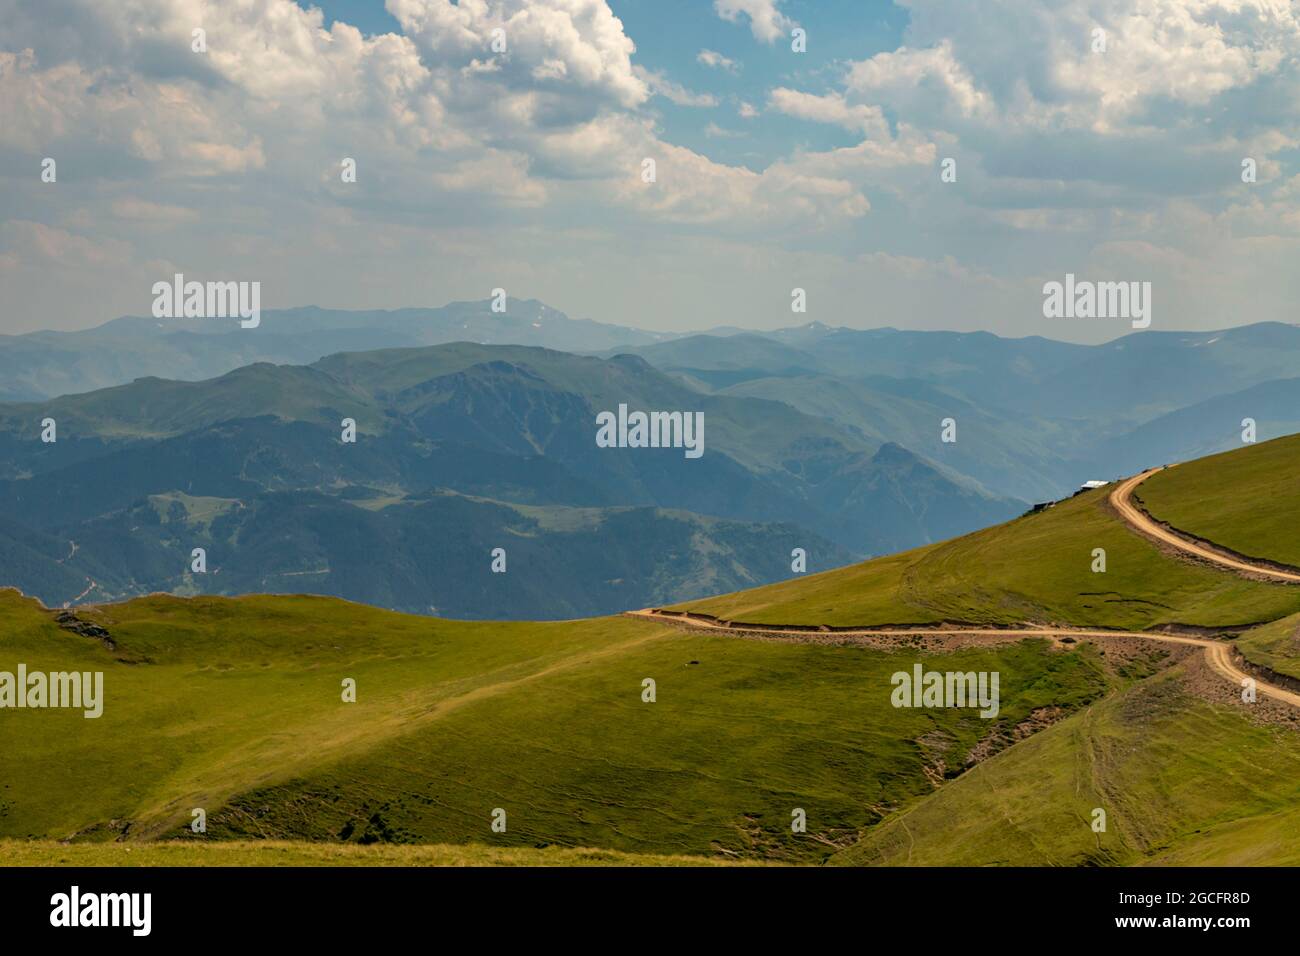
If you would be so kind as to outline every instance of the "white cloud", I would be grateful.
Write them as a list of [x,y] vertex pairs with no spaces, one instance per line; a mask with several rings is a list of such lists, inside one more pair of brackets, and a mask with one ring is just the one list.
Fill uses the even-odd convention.
[[732,130],[721,127],[714,122],[710,122],[704,129],[704,134],[711,138],[738,138],[747,135],[744,131]]
[[[518,93],[536,93],[548,97],[570,97],[579,91],[589,98],[629,108],[641,104],[649,94],[643,81],[635,75],[630,58],[635,48],[605,0],[507,0],[490,6],[483,1],[455,4],[448,0],[388,0],[387,7],[431,64],[469,64],[473,59],[491,56],[492,30],[504,29],[508,49],[499,72]],[[541,91],[535,81],[544,82]]]
[[816,95],[785,88],[776,88],[769,95],[769,107],[784,114],[821,123],[832,123],[855,131],[888,138],[888,125],[879,106],[849,105],[842,94],[835,93]]
[[[1105,133],[1151,123],[1153,108],[1169,116],[1207,106],[1213,98],[1266,81],[1282,79],[1288,90],[1297,91],[1296,72],[1284,68],[1300,54],[1300,17],[1293,5],[1266,0],[990,0],[975,7],[934,0],[901,0],[911,13],[906,45],[852,65],[846,87],[861,96],[937,115],[943,108],[960,117],[995,118],[1002,123],[1046,129],[1079,128]],[[1106,31],[1106,52],[1093,52],[1093,29]]]
[[[851,66],[845,81],[846,90],[858,97],[901,105],[905,104],[912,109],[923,109],[932,114],[953,107],[961,116],[968,117],[987,111],[990,105],[989,96],[978,88],[966,68],[955,59],[950,41],[944,38],[934,47],[923,49],[903,47],[891,52],[883,52]],[[928,103],[923,94],[931,94]]]
[[714,0],[714,8],[719,17],[729,22],[739,22],[742,15],[748,18],[753,36],[762,42],[771,44],[784,35],[794,26],[794,22],[778,10],[779,0]]
[[[1017,317],[1042,313],[1019,287],[1081,263],[1134,261],[1170,285],[1187,323],[1224,321],[1210,310],[1233,300],[1262,303],[1252,317],[1284,316],[1300,234],[1300,182],[1292,155],[1300,145],[1300,35],[1294,6],[1265,0],[992,0],[976,5],[900,0],[911,16],[899,48],[810,71],[777,69],[735,106],[739,131],[707,124],[701,150],[745,147],[743,168],[666,141],[653,96],[684,106],[717,107],[721,97],[684,88],[644,62],[605,0],[388,0],[405,33],[370,36],[286,0],[212,4],[193,0],[64,0],[52,5],[0,0],[0,221],[1,298],[23,315],[39,310],[87,323],[109,308],[142,308],[138,284],[164,260],[182,270],[265,277],[267,301],[393,306],[478,296],[496,284],[522,284],[611,320],[652,324],[661,300],[684,322],[693,315],[719,320],[703,303],[724,283],[795,261],[836,292],[837,321],[855,321],[883,283],[882,304],[919,323],[1054,334]],[[719,0],[697,12],[748,26],[758,40],[774,44],[793,24],[776,1]],[[773,113],[848,130],[851,146],[818,149],[763,134]],[[659,276],[648,280],[632,248],[655,247]],[[700,65],[734,72],[740,65],[716,51],[700,50]],[[42,156],[59,160],[58,185],[38,182]],[[956,157],[959,182],[940,184],[937,163]],[[190,52],[190,30],[202,22],[210,52]],[[1240,183],[1241,157],[1258,161],[1259,183]],[[341,158],[357,159],[358,182],[340,182]],[[658,183],[639,181],[643,158],[657,159]],[[1091,53],[1091,29],[1107,29],[1107,53]],[[507,53],[491,49],[495,28],[506,30]],[[584,264],[600,243],[600,276]]]
[[642,79],[653,94],[662,96],[679,106],[706,108],[711,108],[717,105],[717,98],[710,94],[693,92],[667,78],[665,74],[659,71],[652,71],[639,66],[633,68],[637,76]]
[[703,65],[713,68],[719,68],[733,73],[738,72],[740,66],[738,62],[710,49],[702,49],[697,55],[696,60]]
[[170,225],[196,221],[199,217],[195,210],[175,205],[157,203],[137,197],[123,197],[112,202],[111,207],[113,214],[120,219],[164,225]]

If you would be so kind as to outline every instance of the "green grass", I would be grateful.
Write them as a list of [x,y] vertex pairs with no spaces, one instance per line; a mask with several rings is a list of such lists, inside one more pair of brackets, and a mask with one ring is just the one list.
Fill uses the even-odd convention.
[[[832,863],[851,865],[1076,865],[1163,863],[1218,865],[1240,863],[1281,865],[1300,863],[1300,733],[1254,724],[1238,711],[1215,706],[1187,694],[1174,673],[1164,673],[1098,703],[1023,742],[867,833],[861,842],[833,858]],[[1092,832],[1093,808],[1107,811],[1106,833]]]
[[[0,844],[4,861],[187,864],[664,864],[728,861],[949,864],[1300,863],[1300,733],[1247,721],[1240,711],[1190,696],[1176,668],[1151,675],[1164,651],[1153,645],[1146,660],[1112,666],[1091,642],[1062,649],[1038,639],[949,650],[755,640],[677,630],[645,619],[615,618],[546,623],[458,622],[404,615],[319,597],[182,598],[158,596],[77,611],[112,632],[117,648],[64,631],[35,601],[0,591],[0,670],[103,670],[106,712],[96,721],[62,709],[0,711]],[[1031,516],[948,542],[691,606],[729,617],[778,623],[1052,622],[1133,629],[1176,623],[1226,627],[1266,621],[1240,638],[1250,659],[1300,677],[1300,588],[1253,581],[1168,556],[1123,525],[1094,492]],[[934,670],[998,671],[1002,714],[987,722],[971,710],[895,709],[890,676],[919,662]],[[969,753],[991,737],[1005,739],[1038,708],[1061,706],[1067,717],[967,770]],[[1094,806],[1107,809],[1109,830],[1097,835],[1088,826]],[[207,834],[187,829],[196,806],[207,811]],[[359,702],[343,703],[340,682],[356,679]],[[1096,547],[1107,549],[1106,574],[1089,570]],[[808,833],[790,832],[795,808],[807,812]],[[496,807],[508,813],[505,833],[490,828]],[[643,679],[656,680],[657,701],[642,701]]]
[[[1003,706],[998,725],[1005,730],[1040,705],[1076,706],[1100,691],[1105,683],[1092,651],[1052,652],[1041,641],[919,659],[915,653],[755,642],[677,634],[590,667],[576,668],[535,683],[526,694],[500,695],[467,707],[380,750],[278,786],[247,793],[209,824],[216,836],[449,842],[472,839],[511,845],[553,844],[607,847],[631,852],[722,853],[803,861],[824,858],[838,841],[930,788],[923,765],[941,753],[956,773],[964,756],[991,727],[971,712],[896,710],[889,703],[890,675],[920,659],[933,668],[1001,671]],[[508,812],[508,833],[490,834],[490,812],[499,806]],[[789,832],[794,808],[807,811],[809,836]],[[658,681],[655,704],[639,698],[644,676]],[[930,751],[917,741],[937,737]]]
[[1236,643],[1243,656],[1251,662],[1287,676],[1300,679],[1300,615],[1293,615],[1251,630],[1240,637]]
[[[747,622],[848,625],[928,623],[948,620],[982,624],[1036,622],[1127,629],[1144,629],[1172,623],[1206,626],[1229,626],[1265,622],[1300,610],[1300,588],[1249,580],[1170,557],[1114,517],[1103,490],[1073,497],[1048,510],[942,543],[820,574],[678,606]],[[1095,574],[1091,569],[1094,548],[1106,550],[1107,571]]]
[[476,844],[453,845],[337,844],[279,841],[240,841],[201,843],[190,841],[160,841],[149,843],[61,843],[53,841],[0,840],[0,860],[7,866],[147,867],[160,866],[407,866],[514,866],[531,867],[554,866],[652,866],[656,867],[713,866],[734,862],[716,858],[621,853],[591,848],[502,848]]
[[[6,710],[0,732],[7,773],[0,787],[0,837],[95,840],[187,837],[192,807],[208,811],[208,841],[242,837],[426,843],[482,843],[503,847],[561,845],[638,852],[815,861],[888,812],[929,791],[926,767],[941,756],[953,775],[983,736],[1012,727],[1037,706],[1076,707],[1104,692],[1110,681],[1093,649],[1055,650],[1039,639],[941,654],[702,637],[627,618],[551,624],[466,623],[402,616],[324,598],[143,599],[89,613],[113,632],[118,650],[60,630],[33,603],[6,591],[0,599],[0,668],[105,670],[106,712],[96,721],[68,711]],[[933,668],[1000,671],[1002,712],[996,721],[981,720],[973,710],[894,709],[889,676],[918,660]],[[357,678],[359,703],[340,702],[341,677]],[[507,809],[508,832],[492,833],[490,814],[496,806]],[[808,812],[809,834],[789,832],[794,808]],[[640,700],[645,677],[657,680],[657,702]]]
[[1151,477],[1138,488],[1136,494],[1151,514],[1177,528],[1250,557],[1263,558],[1300,567],[1300,541],[1296,518],[1300,511],[1300,485],[1295,478],[1300,469],[1300,434],[1290,436],[1177,465]]
[[[6,710],[0,723],[0,745],[8,770],[0,781],[0,835],[64,837],[111,820],[136,821],[134,829],[148,834],[199,807],[216,807],[242,788],[277,779],[341,755],[373,747],[475,697],[511,688],[539,673],[655,636],[657,630],[623,618],[567,624],[464,623],[401,615],[331,599],[307,597],[258,597],[231,599],[152,597],[78,613],[109,628],[119,647],[111,653],[100,642],[63,631],[33,601],[0,591],[0,669],[13,671],[21,660],[31,670],[103,670],[106,713],[95,721],[68,710]],[[357,680],[358,703],[342,704],[341,681],[347,676]]]

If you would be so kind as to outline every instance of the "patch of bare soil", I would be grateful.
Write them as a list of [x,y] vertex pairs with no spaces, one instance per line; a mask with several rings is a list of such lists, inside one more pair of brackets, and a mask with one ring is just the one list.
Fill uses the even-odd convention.
[[1123,677],[1140,676],[1144,673],[1152,673],[1181,659],[1191,653],[1202,653],[1196,646],[1167,643],[1156,644],[1144,638],[1129,636],[1101,636],[1092,635],[1083,640],[1096,645],[1103,664],[1110,674]]
[[1050,726],[1071,713],[1057,704],[1034,709],[1027,718],[1009,729],[997,728],[978,742],[966,756],[965,765],[967,769],[985,760],[1012,745]]
[[945,781],[947,773],[947,755],[955,742],[955,737],[942,729],[933,729],[915,739],[924,759],[922,770],[930,784],[937,790]]
[[99,842],[108,839],[118,842],[125,841],[134,821],[123,819],[112,819],[108,821],[96,823],[70,834],[63,842],[85,841],[90,842]]
[[867,632],[849,633],[793,630],[777,632],[764,625],[762,630],[752,630],[736,625],[711,630],[693,626],[688,620],[656,619],[656,623],[698,634],[714,633],[759,641],[812,644],[828,646],[868,646],[879,649],[901,649],[940,653],[966,647],[1016,643],[1026,640],[1049,640],[1057,647],[1069,646],[1058,639],[1038,634],[974,634],[957,630],[945,631],[941,628],[932,628],[926,633]]

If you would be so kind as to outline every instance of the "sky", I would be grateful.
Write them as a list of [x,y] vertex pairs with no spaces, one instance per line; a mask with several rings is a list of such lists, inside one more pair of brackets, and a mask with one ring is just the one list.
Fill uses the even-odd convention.
[[[496,287],[580,317],[662,331],[734,326],[762,330],[802,324],[968,330],[1099,343],[1131,331],[1128,317],[1044,316],[1044,284],[1065,280],[1150,283],[1151,330],[1212,329],[1258,321],[1296,321],[1300,272],[1300,5],[1276,0],[624,0],[221,0],[0,0],[0,333],[87,328],[124,314],[149,314],[153,284],[181,272],[187,279],[261,282],[262,307],[401,308],[487,298]],[[792,312],[793,290],[803,288],[806,312]],[[356,182],[344,182],[343,160],[355,161]]]

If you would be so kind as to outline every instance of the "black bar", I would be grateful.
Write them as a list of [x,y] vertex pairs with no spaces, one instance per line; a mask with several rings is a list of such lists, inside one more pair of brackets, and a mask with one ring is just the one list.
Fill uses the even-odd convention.
[[[1051,933],[1049,949],[1095,939],[1185,943],[1195,936],[1217,946],[1295,937],[1295,871],[1283,869],[865,869],[768,867],[679,869],[627,868],[338,868],[0,868],[0,921],[6,943],[31,938],[136,944],[284,942],[333,946],[353,940],[373,947],[383,939],[414,938],[445,946],[464,946],[469,931],[482,943],[515,937],[527,942],[590,936],[615,946],[640,941],[683,942],[677,933],[689,926],[693,940],[769,943],[787,935],[809,948],[855,937],[865,946],[902,932],[921,946],[1014,940],[1024,934]],[[51,898],[75,886],[81,894],[150,893],[150,934],[138,938],[131,927],[53,927]],[[1160,925],[1164,919],[1248,920],[1248,925]],[[1154,918],[1155,926],[1119,926],[1117,920]]]

